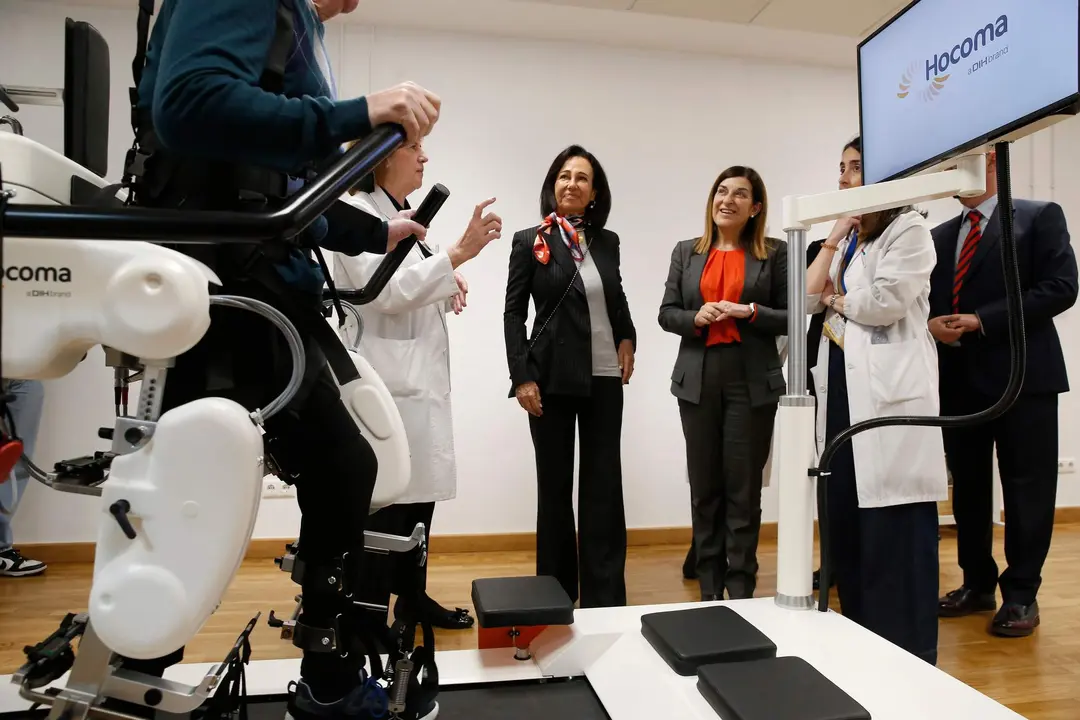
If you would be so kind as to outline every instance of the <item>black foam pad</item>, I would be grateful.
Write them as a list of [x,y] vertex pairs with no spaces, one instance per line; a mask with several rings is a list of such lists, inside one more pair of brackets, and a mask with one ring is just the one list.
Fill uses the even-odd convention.
[[65,156],[99,176],[105,177],[108,168],[109,118],[111,97],[110,80],[110,57],[108,44],[98,30],[88,23],[67,18],[65,28],[64,146]]
[[698,690],[720,717],[726,720],[851,720],[873,720],[867,710],[804,660],[797,657],[780,657],[753,661],[706,665],[698,670]]
[[524,627],[547,625],[571,625],[574,621],[574,604],[556,579],[548,576],[526,576],[522,577],[477,579],[472,582],[472,598],[479,626],[485,628]]
[[641,617],[641,632],[648,642],[676,673],[683,676],[693,676],[701,665],[776,657],[776,646],[768,637],[730,608],[722,605],[709,605],[693,609],[646,614]]

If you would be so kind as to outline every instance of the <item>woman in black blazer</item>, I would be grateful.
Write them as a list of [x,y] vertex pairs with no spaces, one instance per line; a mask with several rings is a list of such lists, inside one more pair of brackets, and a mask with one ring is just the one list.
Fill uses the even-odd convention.
[[752,597],[756,586],[758,536],[760,527],[762,475],[769,453],[776,407],[786,388],[776,340],[787,332],[787,243],[766,237],[767,193],[758,172],[738,165],[721,172],[709,192],[703,236],[681,242],[674,249],[658,320],[662,328],[682,338],[672,377],[671,391],[678,399],[685,439],[691,491],[696,572],[703,600],[736,599]]
[[[540,193],[542,224],[515,233],[510,258],[504,317],[506,349],[513,396],[528,413],[534,447],[538,487],[537,536],[537,574],[554,576],[576,602],[580,572],[580,608],[626,605],[625,579],[626,530],[622,492],[621,451],[623,388],[633,373],[636,334],[621,281],[619,237],[604,227],[611,209],[611,194],[605,173],[593,155],[577,145],[565,149],[552,163]],[[574,459],[576,428],[581,437],[579,480],[579,550],[573,509]],[[530,297],[537,315],[530,336],[525,335]]]

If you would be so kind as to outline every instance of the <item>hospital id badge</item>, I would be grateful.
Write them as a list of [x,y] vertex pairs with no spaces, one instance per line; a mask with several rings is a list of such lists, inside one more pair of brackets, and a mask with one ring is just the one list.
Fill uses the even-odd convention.
[[846,326],[846,319],[840,315],[835,313],[827,319],[823,326],[823,333],[833,342],[843,350],[844,344],[844,337]]

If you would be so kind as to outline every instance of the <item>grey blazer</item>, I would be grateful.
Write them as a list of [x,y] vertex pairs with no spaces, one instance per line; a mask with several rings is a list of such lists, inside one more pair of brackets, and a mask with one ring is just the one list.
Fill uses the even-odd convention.
[[[751,405],[756,407],[776,403],[786,390],[776,337],[786,335],[788,322],[787,263],[787,245],[785,241],[769,238],[766,260],[758,260],[747,252],[744,285],[740,303],[757,303],[757,317],[753,320],[737,320]],[[682,338],[672,375],[671,393],[680,399],[695,404],[700,402],[706,334],[694,326],[694,318],[704,303],[700,288],[701,277],[706,263],[706,255],[694,253],[695,238],[680,242],[674,248],[658,320],[661,328]]]

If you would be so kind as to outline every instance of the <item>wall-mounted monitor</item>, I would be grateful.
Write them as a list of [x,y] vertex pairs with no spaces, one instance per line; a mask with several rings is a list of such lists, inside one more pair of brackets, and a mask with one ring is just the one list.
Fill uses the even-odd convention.
[[908,176],[1000,139],[1016,139],[1080,110],[1080,0],[916,0],[858,46],[858,71],[864,183],[869,184]]

